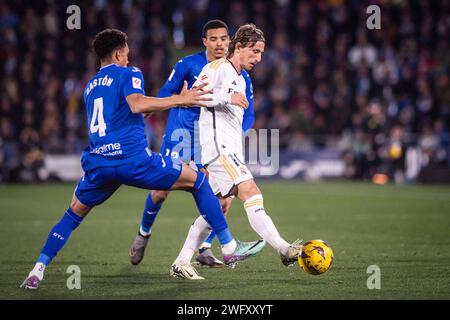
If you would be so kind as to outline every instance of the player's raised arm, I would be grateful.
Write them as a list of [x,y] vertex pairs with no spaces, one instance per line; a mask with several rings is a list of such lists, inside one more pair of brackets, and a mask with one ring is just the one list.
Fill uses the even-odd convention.
[[206,106],[205,102],[211,101],[211,98],[205,96],[211,93],[211,91],[203,91],[203,88],[208,84],[204,84],[191,90],[187,90],[187,83],[185,82],[182,92],[178,95],[174,95],[165,98],[161,98],[146,96],[140,93],[133,93],[127,96],[126,99],[133,113],[146,113],[156,111],[163,111],[180,105],[191,106]]

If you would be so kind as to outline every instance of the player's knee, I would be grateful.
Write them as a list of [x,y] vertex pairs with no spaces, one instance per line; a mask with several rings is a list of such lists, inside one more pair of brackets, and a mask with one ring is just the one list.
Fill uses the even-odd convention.
[[157,204],[164,202],[167,198],[169,194],[169,192],[164,190],[154,190],[151,195],[154,203]]
[[205,173],[199,171],[198,173],[197,171],[197,177],[193,187],[193,190],[196,191],[200,190],[201,188],[205,189],[206,188],[210,188],[206,174],[203,174]]
[[249,198],[256,195],[261,194],[260,190],[253,179],[249,180],[248,180],[241,183],[237,186],[237,191],[236,193],[239,198],[240,199],[244,201]]
[[190,192],[191,192],[196,189],[196,185],[199,180],[199,176],[204,175],[203,173],[194,171],[194,170],[184,163],[182,163],[182,170],[180,175],[178,179],[171,188],[171,190],[186,190]]
[[81,217],[85,217],[90,211],[91,209],[92,208],[80,202],[78,198],[74,195],[70,205],[71,210],[77,215]]

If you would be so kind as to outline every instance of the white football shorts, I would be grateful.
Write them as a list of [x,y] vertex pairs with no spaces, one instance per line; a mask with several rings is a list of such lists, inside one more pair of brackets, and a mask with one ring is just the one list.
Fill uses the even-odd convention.
[[207,165],[206,169],[209,174],[208,176],[211,187],[215,195],[226,198],[232,196],[234,193],[234,187],[240,183],[254,178],[253,177],[250,171],[243,162],[239,159],[237,155],[233,153],[223,153],[215,160]]

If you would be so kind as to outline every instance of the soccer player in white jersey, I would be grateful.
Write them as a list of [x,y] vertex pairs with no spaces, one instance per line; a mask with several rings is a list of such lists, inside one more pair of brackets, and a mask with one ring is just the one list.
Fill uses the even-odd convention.
[[[208,83],[207,90],[213,90],[212,101],[206,102],[207,108],[202,108],[199,120],[200,140],[202,151],[202,164],[209,174],[208,178],[214,193],[220,197],[228,197],[234,195],[243,202],[251,227],[278,252],[284,265],[288,266],[296,262],[302,248],[298,240],[290,244],[281,237],[271,218],[266,213],[263,203],[263,197],[250,172],[244,163],[242,139],[242,122],[244,110],[241,106],[245,105],[245,80],[241,74],[242,70],[250,70],[261,61],[265,46],[264,33],[253,24],[247,24],[240,27],[231,41],[227,58],[220,59],[207,64],[199,75],[198,79],[194,86]],[[171,268],[189,262],[207,234],[208,225],[201,215],[190,228],[188,236],[180,253]],[[227,264],[234,263],[228,259]],[[238,260],[237,256],[231,259]]]
[[[158,96],[162,98],[180,92],[183,86],[184,81],[188,81],[188,89],[196,82],[197,77],[207,63],[226,57],[229,42],[228,27],[223,21],[215,19],[209,21],[204,25],[202,35],[203,43],[206,49],[198,53],[184,57],[177,62],[168,79],[160,90]],[[201,150],[199,142],[197,125],[201,108],[186,108],[181,106],[171,109],[160,149],[161,154],[170,155],[188,164],[192,161],[199,170],[203,170],[201,163]],[[130,260],[133,265],[139,264],[144,257],[145,251],[151,237],[153,225],[170,191],[160,190],[153,190],[147,197],[144,208],[140,227],[129,251]],[[223,267],[224,263],[215,257],[211,249],[215,235],[213,231],[203,244],[196,259],[201,266],[216,267]],[[247,72],[242,72],[247,83],[246,96],[248,103],[242,107],[248,107],[245,111],[242,126],[244,133],[254,125],[253,94],[251,80]],[[220,203],[225,216],[230,208],[232,198],[221,198]],[[183,132],[181,142],[179,132]]]

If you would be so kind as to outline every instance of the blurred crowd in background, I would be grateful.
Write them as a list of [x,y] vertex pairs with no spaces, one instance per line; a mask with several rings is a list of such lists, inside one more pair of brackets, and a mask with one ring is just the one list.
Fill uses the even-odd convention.
[[[301,152],[325,148],[339,151],[346,164],[345,175],[350,178],[370,178],[380,172],[389,175],[405,166],[405,151],[411,146],[419,150],[423,166],[450,167],[450,161],[450,49],[450,1],[355,1],[332,0],[324,1],[263,0],[243,1],[176,0],[168,1],[78,1],[81,11],[81,30],[68,30],[66,9],[73,1],[0,1],[0,181],[38,180],[37,171],[42,164],[45,154],[79,154],[87,144],[86,117],[82,97],[84,85],[98,70],[99,64],[91,48],[91,42],[98,31],[108,27],[120,29],[128,33],[131,65],[139,66],[143,70],[147,95],[155,95],[166,80],[175,62],[184,55],[202,50],[201,29],[206,21],[216,18],[223,19],[229,26],[232,35],[242,23],[253,22],[265,32],[266,48],[262,62],[251,71],[254,89],[255,128],[280,128],[281,149]],[[150,145],[158,151],[168,112],[153,115],[147,122]],[[381,7],[381,29],[368,30],[366,9],[371,3]]]

